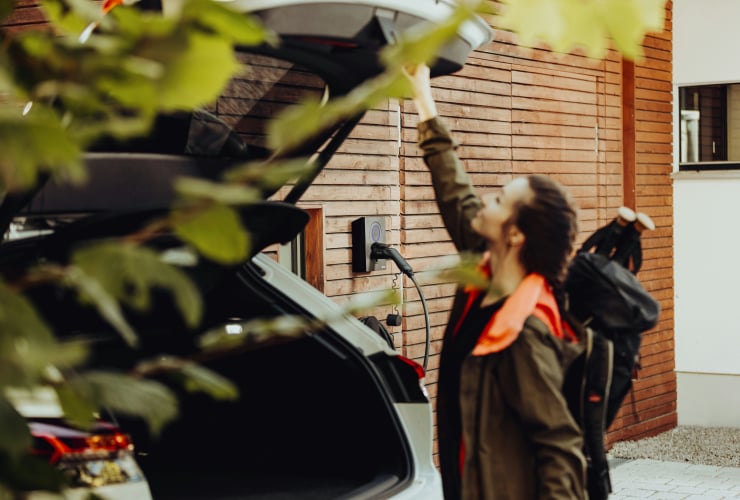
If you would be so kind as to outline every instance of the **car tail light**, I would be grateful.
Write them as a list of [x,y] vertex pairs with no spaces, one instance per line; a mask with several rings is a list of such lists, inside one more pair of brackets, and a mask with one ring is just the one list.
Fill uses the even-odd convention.
[[424,382],[425,371],[422,366],[410,359],[399,355],[388,355],[384,353],[373,354],[370,358],[381,373],[390,392],[393,396],[396,402],[428,402],[428,396]]
[[63,457],[79,456],[84,458],[105,457],[120,451],[133,451],[133,445],[128,435],[118,432],[110,434],[95,435],[75,437],[62,437],[48,433],[33,433],[34,439],[34,454],[47,456],[50,463],[55,464]]
[[412,367],[415,371],[417,375],[419,380],[422,381],[425,377],[425,371],[423,366],[409,358],[399,355],[398,358],[401,361]]
[[129,436],[109,426],[102,426],[98,432],[88,433],[64,426],[30,423],[32,437],[34,438],[32,453],[45,459],[69,477],[71,487],[96,487],[144,480],[144,477],[134,458],[133,451],[134,447]]

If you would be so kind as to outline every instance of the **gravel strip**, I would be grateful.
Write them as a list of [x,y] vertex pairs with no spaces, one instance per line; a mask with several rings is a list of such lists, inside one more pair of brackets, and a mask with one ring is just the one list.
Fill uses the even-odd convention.
[[609,452],[610,458],[623,459],[650,459],[664,461],[720,466],[740,467],[740,428],[716,428],[693,426],[680,426],[656,436],[635,441],[627,441],[615,443]]

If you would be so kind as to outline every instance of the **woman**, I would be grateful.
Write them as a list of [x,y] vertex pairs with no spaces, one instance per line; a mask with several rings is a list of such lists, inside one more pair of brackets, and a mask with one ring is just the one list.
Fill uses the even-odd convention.
[[477,197],[455,151],[456,145],[438,115],[431,91],[428,66],[410,67],[407,72],[414,89],[414,99],[419,116],[419,144],[431,173],[438,205],[451,238],[459,251],[485,251],[484,270],[489,277],[487,290],[459,290],[453,305],[441,355],[437,406],[440,461],[446,498],[525,499],[560,499],[585,498],[585,462],[580,431],[561,392],[566,365],[579,353],[570,331],[561,320],[557,298],[576,235],[576,212],[565,192],[553,181],[541,175],[514,179],[498,193]]

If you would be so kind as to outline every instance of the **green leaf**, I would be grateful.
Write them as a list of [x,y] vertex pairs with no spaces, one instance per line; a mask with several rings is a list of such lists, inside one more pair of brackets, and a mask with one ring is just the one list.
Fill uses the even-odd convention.
[[392,289],[378,290],[372,292],[353,295],[342,307],[343,314],[356,315],[360,314],[380,305],[396,304],[400,304],[400,298],[396,290]]
[[94,22],[98,23],[105,22],[102,9],[99,4],[77,0],[42,0],[41,4],[46,14],[60,32],[68,35],[79,36],[90,23]]
[[0,91],[5,97],[6,101],[11,102],[11,99],[18,99],[17,95],[18,91],[13,81],[11,68],[6,54],[0,53]]
[[54,341],[51,331],[39,316],[31,303],[22,295],[7,287],[4,283],[0,282],[0,330],[2,334],[0,338],[0,343],[15,343],[18,339],[25,338],[36,344],[40,344]]
[[77,391],[86,400],[93,401],[98,405],[119,413],[139,417],[144,419],[153,435],[158,435],[166,424],[174,420],[178,413],[178,405],[176,397],[167,387],[156,381],[139,379],[123,374],[104,371],[90,371],[79,375],[69,380],[70,389]]
[[184,241],[190,244],[206,257],[220,263],[227,264],[235,264],[243,262],[248,256],[250,243],[248,234],[243,226],[238,213],[232,208],[218,204],[214,204],[207,208],[189,214],[175,213],[174,220],[178,221],[175,226],[175,233]]
[[175,375],[186,389],[191,392],[203,392],[216,399],[223,400],[234,400],[238,398],[239,392],[235,384],[212,370],[192,361],[169,355],[162,355],[154,359],[139,362],[134,369],[135,374],[149,377],[161,374]]
[[46,171],[74,182],[84,181],[85,173],[81,160],[81,150],[53,114],[40,109],[42,105],[34,104],[29,113],[24,116],[20,113],[12,114],[7,111],[0,113],[0,183],[0,190],[15,191],[27,189],[34,185],[40,173]]
[[[312,97],[305,100],[298,105],[290,107],[284,110],[274,119],[268,123],[267,132],[268,147],[276,151],[288,149],[303,143],[308,138],[313,137],[329,126],[341,119],[341,115],[326,109],[319,99]],[[349,116],[349,111],[345,114]]]
[[259,186],[266,189],[279,188],[291,180],[295,179],[311,170],[313,166],[312,162],[308,159],[302,158],[297,159],[252,163],[233,168],[227,171],[223,176],[225,181]]
[[[105,93],[117,101],[123,106],[142,109],[154,109],[158,106],[159,90],[153,82],[152,75],[142,74],[141,69],[135,72],[128,71],[122,74],[110,75],[101,75],[97,81],[97,85],[101,92]],[[158,72],[164,75],[164,67],[156,61],[147,60],[147,64],[141,66],[154,73]],[[122,69],[127,69],[137,61],[146,60],[141,58],[128,58],[121,60]]]
[[227,183],[217,183],[200,179],[188,178],[183,177],[178,179],[175,186],[176,191],[185,197],[212,201],[226,205],[238,205],[254,203],[262,199],[264,191],[278,188],[308,172],[313,165],[309,160],[300,158],[288,160],[252,163],[231,169],[224,174],[223,178]]
[[0,448],[13,459],[16,460],[27,452],[31,447],[32,442],[29,429],[25,419],[10,403],[1,392],[0,395]]
[[253,46],[258,45],[264,42],[272,44],[278,43],[276,34],[264,27],[258,18],[244,13],[235,11],[224,4],[207,0],[196,1],[192,0],[184,4],[182,18],[197,20],[199,24],[220,35],[238,44]]
[[44,377],[44,372],[50,366],[57,365],[63,367],[76,366],[85,360],[87,355],[86,346],[80,343],[59,344],[50,330],[27,299],[0,282],[0,355],[0,387],[7,385],[25,386],[33,384]]
[[84,144],[89,144],[103,135],[119,139],[125,139],[143,135],[150,129],[153,122],[154,115],[125,115],[114,113],[106,114],[106,118],[100,122],[78,122],[73,120],[71,127],[74,127],[74,135],[79,138],[80,142]]
[[101,282],[85,273],[81,268],[78,267],[67,270],[65,284],[76,289],[80,297],[80,301],[87,304],[93,304],[104,319],[119,332],[128,345],[134,347],[138,346],[138,337],[132,328],[126,320],[119,304],[115,297],[108,292]]
[[[11,460],[0,452],[0,482],[14,493],[9,497],[3,497],[4,488],[0,487],[0,498],[7,498],[14,500],[25,497],[21,493],[19,498],[19,492],[26,492],[33,491],[32,497],[39,496],[46,498],[51,495],[37,493],[38,490],[57,493],[61,492],[62,488],[68,484],[68,478],[58,469],[53,466],[46,460],[40,457],[31,455],[26,453],[16,460]],[[56,498],[56,495],[50,497]]]
[[236,400],[239,396],[239,390],[235,384],[221,375],[201,365],[194,363],[187,363],[182,368],[180,373],[184,376],[185,388],[191,392],[203,392],[218,400]]
[[608,12],[603,12],[603,17],[605,29],[610,35],[617,49],[628,59],[636,59],[642,55],[642,50],[641,43],[643,39],[647,28],[643,18],[642,4],[638,4],[633,1],[613,2],[613,1],[608,4]]
[[379,305],[398,304],[400,299],[395,290],[389,289],[368,293],[356,294],[342,307],[329,312],[325,316],[312,319],[296,315],[282,315],[271,318],[258,318],[244,322],[237,322],[220,325],[209,329],[198,338],[198,344],[202,349],[210,351],[221,351],[228,350],[244,345],[258,345],[264,342],[281,338],[285,339],[305,336],[324,328],[326,324],[349,315],[356,315],[362,313]]
[[505,0],[501,16],[496,23],[499,28],[517,32],[521,45],[534,47],[538,42],[542,42],[559,52],[567,53],[579,48],[585,50],[586,54],[593,58],[604,58],[609,38],[613,41],[616,48],[627,58],[633,59],[642,56],[642,41],[648,32],[664,29],[665,7],[665,0],[601,0],[597,2],[577,0]]
[[259,318],[244,322],[223,325],[210,329],[200,336],[198,340],[199,347],[206,350],[227,350],[244,344],[251,345],[260,343],[277,338],[302,337],[321,327],[323,321],[312,321],[302,316],[294,315],[283,315],[272,318]]
[[95,421],[95,413],[100,409],[90,401],[85,399],[68,384],[64,384],[54,387],[66,421],[75,426],[82,429],[89,429]]
[[166,111],[173,111],[198,107],[213,102],[240,67],[235,57],[233,48],[229,41],[219,37],[186,31],[181,40],[172,39],[169,43],[184,44],[187,51],[177,50],[175,46],[170,48],[171,58],[164,60],[165,71],[159,83],[159,106]]
[[51,491],[59,491],[64,483],[64,476],[46,461],[29,454],[32,444],[32,439],[26,420],[0,392],[0,483],[16,491],[23,491],[44,489]]
[[148,43],[158,39],[166,39],[180,31],[192,29],[192,23],[184,20],[180,16],[168,15],[163,16],[160,12],[143,10],[134,5],[127,5],[123,4],[116,7],[110,11],[106,17],[111,17],[114,21],[105,32],[123,40]]
[[640,4],[642,21],[646,30],[655,32],[659,32],[665,29],[666,0],[642,0],[638,5]]
[[410,86],[405,76],[398,69],[385,73],[360,85],[347,95],[333,100],[326,104],[322,104],[319,100],[311,97],[299,104],[285,109],[273,120],[268,125],[268,147],[276,151],[289,150],[305,142],[339,123],[375,106],[388,97],[397,97],[409,95],[410,91]]
[[15,0],[0,0],[0,22],[4,21],[13,11],[15,8]]
[[423,24],[416,28],[408,31],[402,36],[398,43],[388,45],[381,53],[381,59],[387,68],[398,68],[410,63],[429,63],[436,59],[442,47],[451,39],[455,37],[461,25],[466,21],[480,8],[481,2],[477,1],[463,1],[458,4],[451,15],[443,22],[432,24]]
[[191,198],[196,198],[208,200],[227,205],[249,204],[261,200],[261,191],[251,187],[235,184],[230,184],[218,183],[202,179],[186,177],[179,177],[175,183],[175,189],[180,195]]
[[459,286],[482,290],[488,289],[490,285],[490,279],[482,270],[481,265],[485,257],[483,255],[474,253],[465,253],[460,256],[460,261],[454,265],[439,270],[435,273],[440,277],[458,284]]
[[[556,52],[566,53],[576,48],[581,48],[585,51],[587,56],[596,59],[603,57],[608,49],[608,38],[604,35],[603,27],[600,22],[593,22],[600,15],[596,4],[590,4],[582,8],[568,9],[564,13],[566,27],[564,32],[560,34],[559,38],[553,42],[553,47]],[[572,29],[577,26],[581,29]]]
[[192,327],[199,323],[202,313],[202,304],[198,290],[184,272],[162,261],[157,253],[150,249],[112,242],[105,242],[86,246],[74,252],[72,262],[90,278],[96,280],[107,294],[139,311],[145,311],[150,307],[151,288],[158,287],[168,290],[172,295],[187,325]]

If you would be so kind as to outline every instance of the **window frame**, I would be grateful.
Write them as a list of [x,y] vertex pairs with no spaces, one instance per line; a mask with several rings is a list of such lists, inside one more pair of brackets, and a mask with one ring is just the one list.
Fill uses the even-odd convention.
[[[689,128],[688,121],[684,121],[683,114],[687,111],[695,111],[699,113],[704,109],[702,104],[696,100],[702,100],[701,90],[719,89],[720,108],[714,107],[716,114],[709,113],[710,119],[721,120],[723,124],[719,127],[720,147],[720,155],[729,158],[732,138],[732,126],[728,118],[731,114],[729,93],[732,86],[737,86],[738,95],[740,98],[740,82],[728,83],[693,85],[681,85],[677,86],[678,94],[678,171],[706,171],[729,170],[740,170],[740,157],[736,160],[723,159],[717,160],[682,161],[686,153],[684,141]],[[715,131],[718,127],[703,127],[698,123],[696,130],[697,138],[696,142],[698,151],[696,156],[701,155],[702,146],[707,149],[708,145],[702,141],[702,132],[710,131],[710,138],[719,137]],[[693,89],[697,89],[693,96],[694,104],[690,107],[686,105],[687,95]],[[740,152],[740,129],[738,129],[737,151]],[[716,154],[716,142],[712,140],[712,154]],[[701,120],[701,114],[698,115]]]
[[309,220],[303,231],[292,241],[285,245],[281,245],[277,252],[277,262],[301,277],[319,291],[323,292],[325,285],[324,262],[324,218],[323,207],[302,207],[309,215]]

